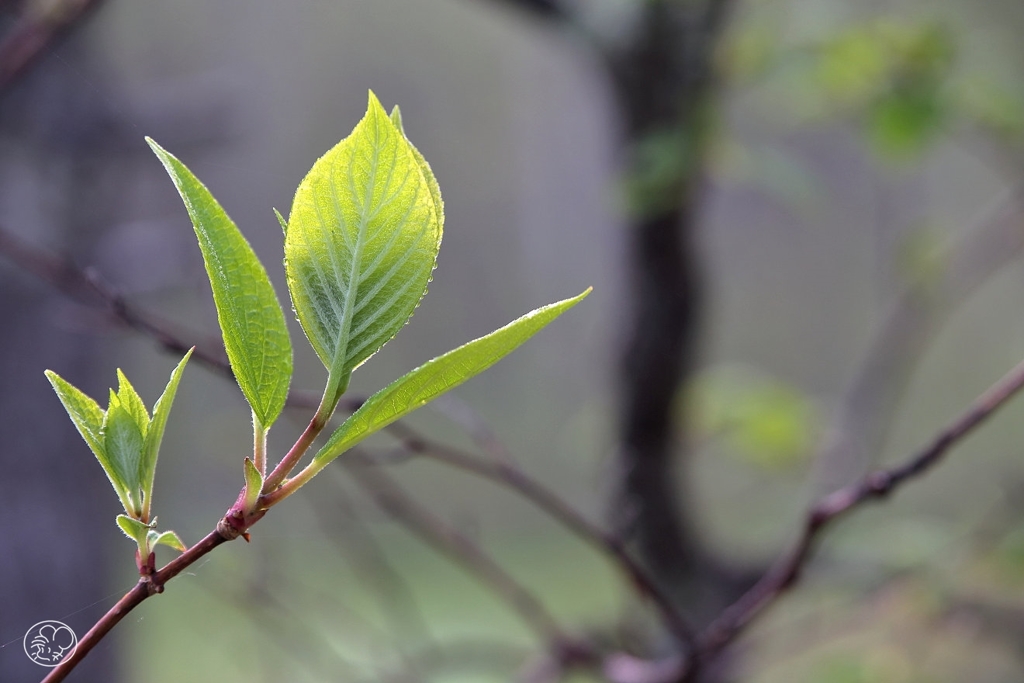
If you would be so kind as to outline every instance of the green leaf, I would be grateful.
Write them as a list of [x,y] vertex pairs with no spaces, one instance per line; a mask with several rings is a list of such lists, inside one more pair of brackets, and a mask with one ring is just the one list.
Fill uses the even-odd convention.
[[591,292],[590,287],[578,296],[537,309],[493,332],[438,357],[415,369],[372,396],[335,431],[314,459],[314,464],[321,467],[363,439],[490,367],[518,347],[552,321],[587,296]]
[[144,512],[148,518],[154,483],[156,466],[161,443],[167,421],[184,368],[193,352],[194,348],[189,350],[171,373],[169,381],[160,397],[154,405],[153,416],[146,434],[143,453],[140,465],[140,475],[144,496]]
[[151,532],[151,526],[127,515],[117,515],[116,521],[118,525],[124,533],[138,544],[140,550],[146,547],[148,534]]
[[150,419],[148,412],[141,398],[132,386],[121,370],[117,368],[118,386],[117,396],[122,406],[132,417],[144,437],[148,430]]
[[126,511],[136,516],[142,513],[142,499],[140,469],[144,438],[133,416],[120,402],[112,390],[110,394],[111,399],[110,406],[107,411],[104,433],[104,447],[112,467],[125,486],[130,502],[126,507]]
[[327,399],[335,401],[347,385],[350,372],[381,348],[407,321],[424,294],[434,266],[442,234],[440,194],[426,164],[370,92],[368,110],[352,133],[317,161],[297,189],[285,234],[286,272],[295,312],[314,348],[329,371]]
[[146,536],[146,546],[148,551],[152,552],[157,545],[165,545],[171,547],[180,552],[184,552],[187,548],[179,536],[173,531],[158,532],[154,530],[150,530]]
[[287,222],[279,211],[275,208],[273,210],[276,217],[285,235],[287,234],[288,225]]
[[48,370],[44,373],[77,429],[98,460],[119,498],[125,503],[126,484],[112,464],[107,456],[103,433],[105,417],[104,412],[95,401],[52,371]]
[[231,366],[241,389],[262,427],[269,427],[280,414],[285,402],[292,373],[292,350],[283,312],[265,270],[247,241],[206,187],[175,157],[147,137],[148,143],[161,161],[175,184],[192,220],[210,280],[226,349]]
[[246,457],[244,463],[245,494],[243,503],[245,512],[254,511],[263,487],[263,476],[250,458]]
[[393,109],[390,117],[395,126],[402,134],[405,138],[414,156],[427,183],[439,222],[443,225],[444,218],[443,211],[443,201],[441,196],[440,189],[433,172],[426,160],[420,152],[409,140],[405,132],[399,107],[396,105]]

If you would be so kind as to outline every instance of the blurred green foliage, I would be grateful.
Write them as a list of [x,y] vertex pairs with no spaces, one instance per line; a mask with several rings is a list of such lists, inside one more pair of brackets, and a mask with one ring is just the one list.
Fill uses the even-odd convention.
[[944,124],[948,109],[945,97],[945,89],[956,53],[953,37],[946,26],[936,23],[908,24],[882,19],[860,26],[854,26],[838,34],[819,48],[816,79],[823,92],[839,107],[861,112],[861,122],[870,141],[880,153],[897,156],[920,152],[934,137]]
[[768,469],[784,468],[806,460],[816,444],[819,419],[814,403],[795,386],[745,367],[727,365],[709,369],[696,379],[690,390],[687,403],[693,406],[695,437],[699,439],[722,439],[727,445],[727,452],[749,463]]

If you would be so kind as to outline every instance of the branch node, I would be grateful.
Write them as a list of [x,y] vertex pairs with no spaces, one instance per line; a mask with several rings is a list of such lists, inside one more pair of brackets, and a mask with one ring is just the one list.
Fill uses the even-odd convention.
[[874,495],[881,497],[886,496],[893,488],[894,481],[892,475],[888,472],[883,470],[879,470],[869,474],[866,480],[866,488]]
[[220,520],[217,525],[217,531],[224,539],[229,541],[234,540],[241,536],[245,537],[248,542],[248,535],[242,526],[242,521],[241,517],[234,513],[229,513]]

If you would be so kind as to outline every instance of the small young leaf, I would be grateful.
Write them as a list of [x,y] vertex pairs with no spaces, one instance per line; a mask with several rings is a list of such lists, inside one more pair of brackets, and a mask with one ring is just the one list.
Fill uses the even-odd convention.
[[314,465],[319,468],[370,435],[486,369],[511,352],[560,315],[586,297],[591,292],[589,288],[578,296],[537,309],[493,332],[438,357],[415,369],[372,396],[336,430],[314,459]]
[[45,374],[74,424],[98,460],[115,491],[127,510],[126,484],[107,456],[103,433],[105,418],[104,412],[95,401],[52,371],[48,369]]
[[276,217],[281,227],[284,234],[287,234],[288,227],[287,222],[279,211],[275,208],[273,210]]
[[142,499],[140,469],[144,438],[132,414],[122,406],[116,395],[111,390],[111,401],[107,413],[104,434],[104,443],[105,451],[116,474],[124,484],[131,504],[126,507],[126,511],[136,517],[142,513]]
[[180,552],[184,552],[186,547],[179,536],[173,531],[158,532],[154,530],[150,530],[146,536],[146,548],[151,554],[156,546],[161,544],[171,547]]
[[276,420],[284,406],[292,373],[292,350],[283,312],[263,266],[244,237],[206,187],[175,157],[147,137],[148,143],[161,161],[178,189],[192,220],[210,280],[226,349],[233,372],[255,416],[263,427],[269,427]]
[[285,231],[286,272],[295,312],[314,348],[329,371],[328,399],[335,401],[346,386],[350,372],[382,347],[409,319],[425,291],[435,264],[442,233],[439,192],[423,172],[427,167],[370,92],[368,110],[353,132],[316,162],[297,190]]
[[143,505],[145,517],[149,515],[157,461],[160,447],[166,424],[183,371],[194,349],[189,350],[172,372],[164,391],[154,406],[152,419],[145,437],[144,448],[140,465],[140,480],[143,488],[144,498]]
[[151,526],[129,516],[121,514],[117,516],[116,521],[118,525],[124,533],[138,544],[140,550],[146,547],[147,543],[147,537],[151,530]]
[[117,370],[118,384],[118,390],[117,394],[122,406],[131,415],[143,436],[147,433],[150,421],[149,415],[143,401],[120,369]]
[[254,511],[262,489],[264,480],[262,475],[251,459],[246,457],[244,461],[244,474],[245,484],[244,511],[249,512]]

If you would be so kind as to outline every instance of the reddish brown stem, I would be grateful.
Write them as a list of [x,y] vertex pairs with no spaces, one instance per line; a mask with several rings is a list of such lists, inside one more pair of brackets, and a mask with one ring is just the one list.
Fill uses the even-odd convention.
[[44,678],[42,683],[57,683],[64,680],[67,676],[87,655],[127,614],[149,597],[163,592],[166,583],[219,545],[235,537],[230,532],[226,535],[219,530],[214,530],[196,544],[155,573],[143,578],[113,606],[79,641],[73,653],[67,657]]
[[263,493],[271,493],[281,485],[323,429],[330,416],[323,417],[322,410],[318,410],[296,442],[273,470],[266,478],[263,489]]

